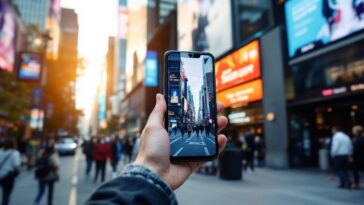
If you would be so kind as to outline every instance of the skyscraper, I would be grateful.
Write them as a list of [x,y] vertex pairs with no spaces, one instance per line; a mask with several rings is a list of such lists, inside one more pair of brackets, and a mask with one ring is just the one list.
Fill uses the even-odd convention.
[[39,27],[40,31],[45,31],[47,27],[47,19],[49,15],[49,12],[50,0],[14,0],[14,4],[18,7],[20,13],[23,20],[27,25],[32,24],[36,25]]

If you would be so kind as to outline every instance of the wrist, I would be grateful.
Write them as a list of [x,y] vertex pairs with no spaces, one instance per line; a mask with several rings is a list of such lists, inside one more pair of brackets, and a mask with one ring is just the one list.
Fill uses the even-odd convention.
[[130,164],[125,167],[122,173],[122,176],[127,177],[135,177],[140,178],[152,184],[166,194],[170,200],[172,205],[178,204],[177,203],[174,193],[170,186],[164,181],[162,180],[160,176],[152,170],[145,166],[140,164],[132,163],[134,164]]

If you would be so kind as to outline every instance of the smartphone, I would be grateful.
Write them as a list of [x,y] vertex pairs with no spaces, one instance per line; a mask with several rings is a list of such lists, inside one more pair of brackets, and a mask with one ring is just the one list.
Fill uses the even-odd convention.
[[218,153],[217,134],[217,126],[216,95],[214,58],[212,54],[203,52],[167,51],[164,55],[164,77],[165,79],[164,94],[167,104],[167,110],[165,118],[165,127],[168,132],[170,141],[170,155],[171,161],[205,161],[215,159]]

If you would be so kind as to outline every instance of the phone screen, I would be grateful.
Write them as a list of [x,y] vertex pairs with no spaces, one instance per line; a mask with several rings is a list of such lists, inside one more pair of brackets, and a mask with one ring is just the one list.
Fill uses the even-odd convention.
[[195,157],[199,158],[215,156],[217,152],[216,125],[216,99],[214,63],[214,57],[210,54],[195,54],[188,52],[173,52],[166,55],[167,79],[166,78],[167,88],[166,98],[167,102],[167,117],[166,125],[170,139],[170,155],[174,158],[190,158]]

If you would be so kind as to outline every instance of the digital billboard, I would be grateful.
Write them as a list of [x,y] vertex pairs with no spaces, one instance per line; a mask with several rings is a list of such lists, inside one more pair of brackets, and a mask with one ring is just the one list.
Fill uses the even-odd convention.
[[144,85],[148,87],[154,87],[158,86],[158,65],[157,52],[155,51],[147,51],[145,63],[145,72]]
[[21,80],[31,80],[36,81],[40,80],[41,76],[41,65],[42,67],[41,61],[42,63],[41,55],[38,53],[23,52],[19,54],[18,67],[18,79]]
[[260,79],[259,79],[254,81],[231,88],[218,93],[217,94],[217,100],[218,102],[222,102],[226,108],[237,104],[248,103],[261,100],[263,96],[262,80]]
[[285,5],[285,10],[287,30],[288,44],[289,57],[293,58],[326,45],[343,38],[364,28],[364,1],[336,0],[290,0]]
[[6,2],[2,1],[1,3],[0,1],[0,70],[4,70],[10,72],[14,71],[13,70],[13,66],[15,61],[15,48],[16,32],[16,28],[17,26],[14,12],[11,7]]
[[216,86],[216,90],[219,91],[253,80],[259,78],[261,74],[260,62],[259,45],[259,41],[255,40],[247,45],[232,53],[218,61],[215,65]]
[[178,49],[181,50],[192,51],[190,50],[199,51],[206,51],[210,52],[216,56],[219,56],[231,49],[233,45],[232,36],[232,17],[231,4],[230,0],[178,0],[177,16],[178,30]]

